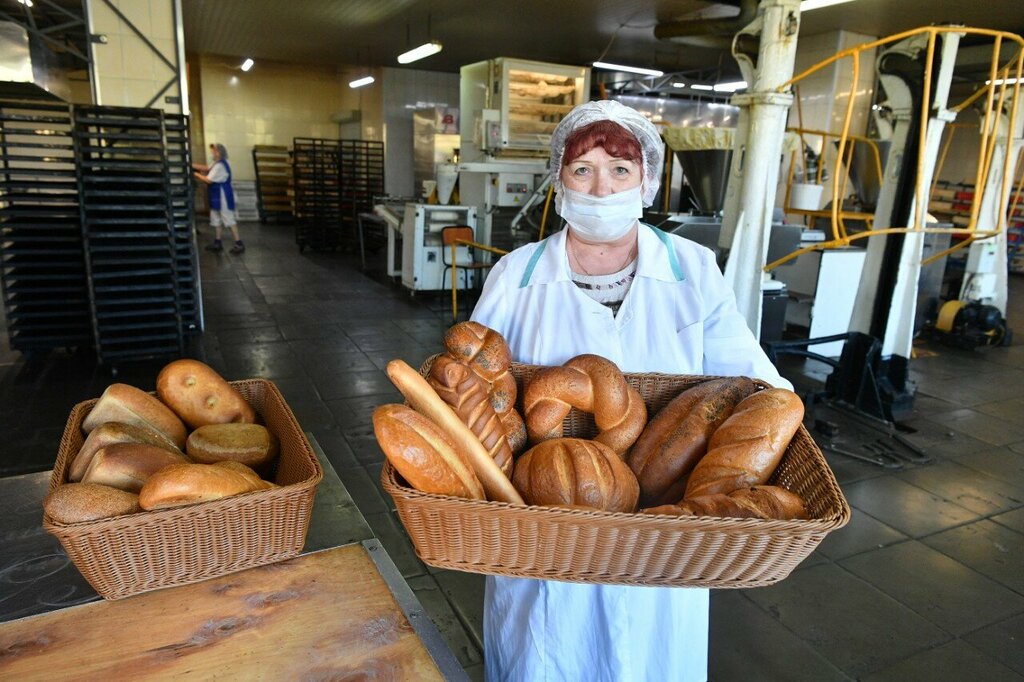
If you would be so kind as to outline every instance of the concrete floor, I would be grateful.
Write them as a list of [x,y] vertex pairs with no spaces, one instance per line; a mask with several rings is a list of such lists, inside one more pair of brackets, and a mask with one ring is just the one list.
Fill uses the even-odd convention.
[[[828,456],[855,514],[850,524],[832,535],[784,581],[770,588],[712,592],[710,671],[712,680],[1024,680],[1024,391],[1024,345],[974,352],[929,345],[911,363],[918,390],[910,439],[934,457],[932,464],[893,471],[839,456]],[[305,428],[313,433],[372,527],[472,678],[482,679],[482,576],[427,568],[418,560],[379,482],[382,457],[373,437],[369,414],[376,405],[401,399],[381,370],[390,358],[400,357],[415,365],[437,351],[450,315],[445,298],[410,294],[379,275],[365,276],[355,255],[299,253],[289,226],[245,224],[241,227],[249,250],[241,256],[201,254],[207,329],[191,352],[233,380],[257,375],[275,380]],[[75,401],[97,396],[113,379],[152,389],[161,362],[122,366],[116,379],[88,353],[56,353],[28,359],[4,346],[0,353],[0,437],[6,445],[0,475],[50,469],[65,418]],[[1024,339],[1024,280],[1012,277],[1010,321]],[[787,362],[783,372],[802,387],[815,387],[823,368]]]

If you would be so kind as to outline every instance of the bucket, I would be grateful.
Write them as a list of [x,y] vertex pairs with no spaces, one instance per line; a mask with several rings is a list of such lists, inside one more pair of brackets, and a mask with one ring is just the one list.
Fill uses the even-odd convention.
[[820,207],[820,202],[824,187],[823,185],[806,183],[794,183],[791,188],[790,197],[790,208],[800,210],[817,211]]
[[458,166],[454,164],[442,164],[437,166],[437,196],[439,204],[448,205],[455,185],[458,179]]

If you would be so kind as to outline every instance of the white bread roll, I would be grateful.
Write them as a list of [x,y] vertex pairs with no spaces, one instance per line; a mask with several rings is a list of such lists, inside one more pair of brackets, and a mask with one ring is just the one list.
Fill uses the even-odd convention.
[[116,383],[109,386],[83,421],[82,428],[84,432],[89,433],[102,424],[108,422],[122,422],[151,429],[166,435],[177,448],[183,448],[186,440],[186,427],[173,411],[154,396],[127,384]]
[[163,368],[157,377],[156,390],[159,397],[190,427],[195,429],[208,424],[231,423],[253,423],[256,417],[255,412],[242,395],[214,370],[200,361],[189,359],[180,359],[170,363]]
[[165,467],[150,477],[139,493],[139,505],[146,510],[162,509],[198,503],[274,487],[272,483],[262,480],[253,470],[238,462],[226,461],[213,464],[183,463]]
[[194,462],[211,464],[216,462],[228,460],[239,462],[255,470],[259,470],[266,466],[278,453],[278,441],[265,427],[256,424],[228,423],[201,426],[189,435],[186,445],[186,453]]
[[59,523],[72,523],[83,522],[138,512],[140,508],[138,502],[138,495],[108,486],[92,483],[71,483],[60,485],[49,493],[43,503],[44,511],[50,520]]
[[107,422],[100,425],[91,431],[69,467],[68,474],[68,480],[74,482],[81,481],[96,452],[105,447],[118,443],[136,443],[150,445],[163,448],[179,454],[179,450],[169,438],[160,432],[142,426],[120,422]]
[[116,443],[103,448],[96,452],[82,479],[83,482],[102,484],[137,494],[149,478],[159,470],[173,464],[189,462],[185,455],[156,446],[134,443]]

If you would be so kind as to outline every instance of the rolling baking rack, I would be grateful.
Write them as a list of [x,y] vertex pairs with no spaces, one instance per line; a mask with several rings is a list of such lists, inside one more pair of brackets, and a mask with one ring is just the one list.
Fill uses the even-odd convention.
[[80,106],[74,109],[74,136],[80,200],[81,225],[94,327],[94,346],[100,363],[115,365],[121,361],[182,355],[184,351],[182,308],[179,294],[169,164],[165,146],[164,113],[156,109]]
[[382,142],[358,140],[339,140],[339,171],[341,186],[341,207],[344,235],[358,245],[358,217],[360,213],[371,213],[375,202],[375,198],[384,195],[384,147]]
[[341,244],[341,210],[338,153],[338,140],[311,138],[293,138],[293,173],[295,185],[296,242],[302,252],[307,246],[317,251],[338,248]]
[[187,335],[200,333],[204,328],[201,285],[194,228],[194,194],[192,182],[192,161],[188,131],[189,120],[187,115],[164,113],[165,146],[168,162],[168,183],[171,203],[176,285],[181,308],[182,330]]
[[252,153],[256,179],[257,202],[260,223],[265,223],[271,220],[286,221],[293,219],[293,184],[291,154],[287,147],[274,145],[255,145]]
[[71,126],[71,112],[68,104],[1,100],[0,105],[0,279],[11,348],[26,353],[62,347],[88,346],[92,340],[87,281],[79,223],[79,210]]

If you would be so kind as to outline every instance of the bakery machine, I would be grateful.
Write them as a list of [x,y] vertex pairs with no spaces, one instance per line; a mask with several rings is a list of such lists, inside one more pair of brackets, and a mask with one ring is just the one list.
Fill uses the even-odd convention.
[[[543,185],[547,172],[550,138],[559,121],[577,105],[589,99],[590,67],[555,64],[501,57],[463,66],[460,73],[460,138],[459,185],[460,204],[476,207],[479,220],[477,242],[508,250],[537,237],[525,229],[513,229],[513,220]],[[526,223],[516,220],[516,228],[526,228]]]
[[[450,288],[452,271],[445,271],[445,257],[442,236],[443,227],[459,225],[477,228],[477,210],[475,206],[429,204],[423,203],[406,203],[401,228],[402,237],[401,241],[402,255],[401,280],[403,285],[413,294],[418,291],[435,291]],[[456,284],[459,289],[473,288],[475,271],[460,268]],[[460,263],[468,258],[467,248],[461,245],[457,250],[457,257]]]

